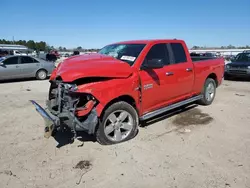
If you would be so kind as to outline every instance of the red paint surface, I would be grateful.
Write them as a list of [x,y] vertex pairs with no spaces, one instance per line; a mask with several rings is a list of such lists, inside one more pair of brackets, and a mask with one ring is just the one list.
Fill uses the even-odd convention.
[[[62,63],[58,67],[52,74],[51,79],[53,80],[57,76],[61,76],[64,82],[72,82],[77,79],[88,77],[104,77],[113,78],[108,80],[84,84],[78,86],[78,92],[87,93],[91,93],[99,102],[97,109],[98,115],[100,115],[107,104],[111,101],[121,96],[129,96],[134,99],[139,115],[142,115],[148,112],[175,102],[183,100],[196,94],[200,94],[203,88],[206,78],[212,73],[216,75],[219,85],[222,81],[224,70],[224,59],[219,59],[207,60],[203,62],[193,63],[189,54],[188,49],[184,41],[180,40],[146,40],[142,41],[133,41],[119,42],[133,44],[134,43],[147,44],[137,59],[132,67],[125,63],[108,56],[98,54],[82,55],[69,58]],[[139,70],[145,57],[152,46],[159,43],[181,43],[186,51],[187,61],[182,63],[164,66],[163,68],[150,70],[151,71]],[[152,88],[144,90],[144,84],[153,84]],[[171,76],[166,76],[166,72],[172,72],[175,74]],[[186,71],[187,68],[192,68],[191,72]],[[137,89],[141,84],[141,90]],[[141,94],[141,103],[139,98]]]
[[122,61],[120,61],[112,57],[93,53],[94,54],[82,55],[81,55],[66,59],[57,69],[56,74],[57,75],[61,76],[63,81],[66,82],[71,82],[75,80],[80,78],[91,77],[114,77],[125,78],[129,76],[132,72],[132,70],[130,66],[126,63]]

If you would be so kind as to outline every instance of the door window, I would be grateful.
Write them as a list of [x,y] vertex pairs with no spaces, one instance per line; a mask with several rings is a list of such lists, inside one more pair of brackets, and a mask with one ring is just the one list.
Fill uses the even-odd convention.
[[147,60],[159,60],[165,65],[169,65],[170,63],[169,53],[167,49],[166,44],[157,44],[153,46],[149,51],[145,59],[145,60],[149,61]]
[[11,57],[7,59],[2,62],[6,65],[11,65],[18,64],[18,57]]
[[22,56],[21,59],[21,64],[35,63],[38,62],[36,60],[28,56]]
[[187,62],[187,58],[185,52],[185,51],[182,44],[180,43],[171,43],[170,45],[172,49],[174,58],[174,62],[173,62],[174,64]]

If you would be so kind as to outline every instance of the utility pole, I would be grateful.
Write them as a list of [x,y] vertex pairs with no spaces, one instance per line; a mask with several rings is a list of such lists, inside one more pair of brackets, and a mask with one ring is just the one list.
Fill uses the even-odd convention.
[[14,35],[12,39],[13,41],[13,45],[14,43]]

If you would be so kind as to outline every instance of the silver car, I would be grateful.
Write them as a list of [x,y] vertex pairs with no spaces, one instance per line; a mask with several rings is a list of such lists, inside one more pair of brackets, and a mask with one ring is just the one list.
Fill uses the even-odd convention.
[[40,80],[43,80],[50,76],[52,72],[56,65],[52,62],[48,62],[37,58],[35,58],[28,56],[7,56],[5,57],[0,58],[0,80],[15,79],[26,78],[30,78],[34,77]]

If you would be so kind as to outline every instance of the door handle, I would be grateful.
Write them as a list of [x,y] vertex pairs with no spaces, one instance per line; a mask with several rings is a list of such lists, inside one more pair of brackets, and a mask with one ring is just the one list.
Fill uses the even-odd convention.
[[16,64],[16,68],[19,68],[18,64],[17,66]]
[[194,69],[190,68],[187,68],[186,71],[188,72],[190,72]]
[[166,72],[166,76],[170,76],[175,74],[172,72]]

